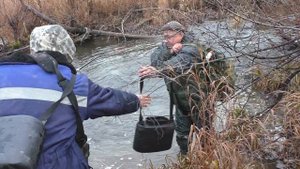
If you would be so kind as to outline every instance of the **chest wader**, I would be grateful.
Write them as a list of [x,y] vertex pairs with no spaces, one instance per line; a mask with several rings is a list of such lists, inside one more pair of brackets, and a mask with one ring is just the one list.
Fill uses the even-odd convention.
[[207,93],[206,88],[200,85],[200,89],[197,89],[197,84],[195,84],[194,80],[190,78],[186,77],[182,77],[179,82],[179,84],[176,82],[171,82],[167,84],[167,87],[171,97],[173,97],[174,103],[176,105],[175,118],[176,141],[180,148],[180,153],[184,155],[188,152],[188,148],[189,142],[188,138],[190,131],[191,126],[193,124],[199,128],[205,127],[205,129],[209,129],[211,124],[210,116],[208,111],[202,112],[202,107],[204,106],[202,102],[205,98],[199,96],[201,91],[206,97]]
[[176,137],[176,141],[180,149],[180,153],[185,155],[188,151],[188,136],[190,131],[190,127],[193,123],[194,121],[190,112],[191,112],[187,97],[186,92],[183,87],[175,86],[174,88],[174,82],[170,82],[172,83],[167,84],[167,86],[170,96],[171,99],[172,97],[176,108],[175,111],[175,125]]

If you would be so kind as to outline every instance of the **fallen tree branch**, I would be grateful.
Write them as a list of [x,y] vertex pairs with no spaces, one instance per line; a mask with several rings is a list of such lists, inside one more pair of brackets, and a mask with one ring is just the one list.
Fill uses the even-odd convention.
[[29,50],[29,45],[22,47],[11,51],[3,52],[0,53],[0,57],[9,55],[13,53],[22,51],[27,50]]
[[[84,27],[71,27],[57,22],[51,18],[42,13],[33,7],[22,2],[22,0],[20,0],[22,4],[23,5],[30,11],[34,14],[42,19],[47,22],[51,24],[59,24],[63,26],[67,31],[73,33],[82,34],[86,33],[86,30],[88,30]],[[91,34],[93,36],[107,36],[122,37],[138,39],[157,38],[158,36],[140,35],[129,34],[113,32],[109,31],[96,30],[90,29],[89,34]]]

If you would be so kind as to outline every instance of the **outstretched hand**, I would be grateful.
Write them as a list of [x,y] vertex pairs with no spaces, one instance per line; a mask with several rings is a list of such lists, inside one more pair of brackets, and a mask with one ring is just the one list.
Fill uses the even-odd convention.
[[147,107],[151,102],[151,97],[148,95],[137,95],[140,101],[140,107]]
[[158,72],[156,68],[152,66],[142,66],[138,71],[138,73],[139,77],[143,78],[145,77],[149,77],[153,76]]

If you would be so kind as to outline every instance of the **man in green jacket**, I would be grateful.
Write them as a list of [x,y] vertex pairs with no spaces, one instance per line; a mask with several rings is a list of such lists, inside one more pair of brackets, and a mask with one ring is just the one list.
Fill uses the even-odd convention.
[[188,33],[183,25],[176,21],[170,21],[161,28],[163,34],[164,40],[153,52],[151,55],[151,65],[141,67],[138,72],[140,77],[150,77],[159,76],[164,78],[168,90],[174,101],[176,107],[175,118],[176,141],[180,148],[180,153],[184,155],[188,152],[188,137],[191,125],[194,124],[199,128],[203,127],[208,124],[204,120],[200,120],[199,117],[200,108],[199,107],[201,100],[200,92],[197,86],[190,77],[191,70],[196,60],[200,58],[197,46],[192,44],[193,40],[191,35],[189,37]]

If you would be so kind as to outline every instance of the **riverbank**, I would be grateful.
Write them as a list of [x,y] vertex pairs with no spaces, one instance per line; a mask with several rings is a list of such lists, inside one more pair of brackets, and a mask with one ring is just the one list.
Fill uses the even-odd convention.
[[[74,38],[87,32],[85,28],[92,30],[112,32],[104,36],[116,36],[112,33],[130,34],[143,36],[144,35],[158,35],[159,27],[164,23],[172,19],[179,20],[184,24],[198,23],[202,21],[204,17],[204,12],[212,16],[214,13],[209,14],[204,4],[194,0],[188,2],[171,0],[173,1],[163,0],[150,1],[142,0],[126,0],[122,1],[112,0],[92,0],[86,1],[64,0],[58,2],[54,0],[45,1],[37,0],[3,0],[1,4],[1,12],[0,19],[1,27],[0,34],[2,46],[7,45],[10,47],[15,48],[26,45],[31,31],[36,26],[44,24],[60,24],[74,29],[70,32]],[[100,33],[97,35],[104,35]]]
[[[229,3],[225,0],[217,1],[195,0],[185,1],[187,0],[156,0],[152,1],[142,0],[90,0],[86,1],[66,0],[62,0],[58,2],[54,0],[45,1],[39,0],[3,0],[0,4],[0,52],[22,47],[28,45],[29,35],[34,27],[45,24],[61,24],[69,31],[74,39],[79,42],[92,36],[99,36],[116,37],[124,40],[126,36],[137,35],[130,38],[158,35],[160,26],[170,20],[177,20],[187,26],[196,26],[208,20],[216,20],[229,19],[232,27],[239,27],[244,20],[251,21],[262,27],[276,27],[275,19],[281,16],[287,16],[287,18],[282,18],[282,23],[295,24],[299,24],[299,20],[297,16],[290,15],[298,10],[299,3],[295,0],[290,0],[289,3],[280,0],[273,3],[263,0],[249,2],[246,0],[241,1],[233,0]],[[274,12],[273,8],[277,8]],[[265,19],[269,17],[269,21]]]

